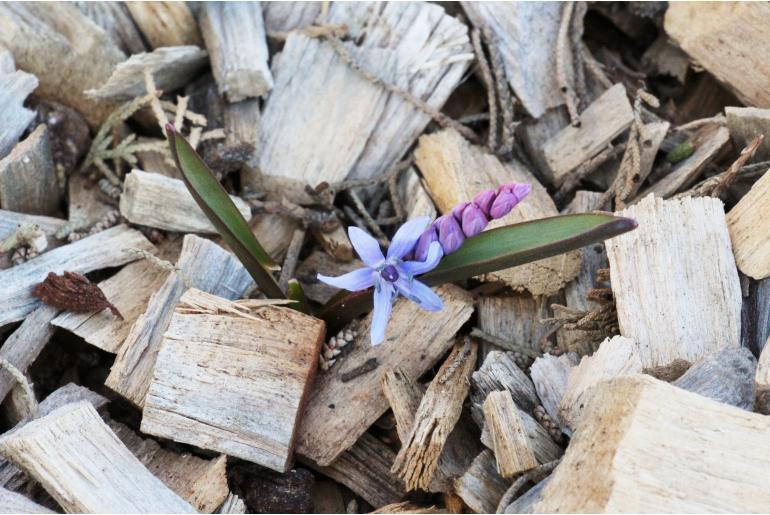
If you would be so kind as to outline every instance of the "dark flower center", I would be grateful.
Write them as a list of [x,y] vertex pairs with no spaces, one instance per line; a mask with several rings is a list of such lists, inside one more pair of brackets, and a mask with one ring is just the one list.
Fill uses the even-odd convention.
[[389,282],[396,282],[399,277],[398,271],[394,265],[388,265],[382,269],[381,274],[382,278]]

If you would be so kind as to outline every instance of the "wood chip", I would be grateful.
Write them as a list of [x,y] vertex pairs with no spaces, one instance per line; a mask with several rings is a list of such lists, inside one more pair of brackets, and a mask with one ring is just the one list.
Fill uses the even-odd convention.
[[129,10],[134,21],[152,48],[192,45],[203,47],[203,42],[196,21],[189,7],[183,2],[147,1],[149,2],[126,2],[126,6]]
[[[725,107],[725,113],[727,121],[727,126],[732,140],[736,148],[746,148],[757,135],[770,133],[770,109],[765,109],[750,107]],[[759,146],[755,155],[756,160],[759,161],[770,159],[770,141],[766,138]]]
[[[35,112],[23,106],[27,96],[38,87],[38,80],[35,76],[23,71],[15,71],[0,74],[0,105],[2,109],[0,116],[1,129],[0,130],[0,158],[3,158],[9,154],[35,116]],[[0,10],[0,26],[2,26],[2,16]]]
[[678,358],[692,362],[707,353],[725,346],[740,346],[741,289],[731,248],[721,201],[713,198],[684,198],[665,201],[653,195],[617,214],[635,219],[640,226],[635,230],[609,240],[606,244],[610,265],[611,283],[615,297],[621,334],[638,343],[643,368],[667,365]]
[[546,354],[536,359],[530,369],[531,377],[540,400],[547,414],[563,429],[567,426],[561,418],[559,407],[567,387],[567,383],[571,369],[579,363],[579,357],[573,353],[566,353],[558,357]]
[[[471,398],[474,410],[480,410],[489,394],[495,391],[508,391],[519,408],[531,414],[539,402],[535,388],[529,377],[515,363],[511,352],[493,351],[487,354],[481,367],[471,375]],[[477,421],[482,421],[483,417],[477,417]]]
[[496,513],[497,505],[512,482],[508,479],[502,478],[497,472],[494,454],[491,450],[485,449],[475,459],[467,471],[455,481],[455,488],[457,493],[471,510],[477,513]]
[[[380,379],[385,370],[401,367],[411,378],[417,378],[436,363],[452,344],[454,335],[472,314],[472,299],[467,292],[451,285],[444,285],[434,290],[443,300],[444,308],[437,312],[426,312],[410,301],[400,298],[394,304],[384,342],[373,348],[370,343],[371,314],[365,318],[358,331],[359,336],[350,344],[348,353],[337,361],[332,369],[318,378],[307,407],[298,436],[297,451],[301,456],[311,459],[322,466],[328,465],[346,449],[350,447],[388,408],[388,403],[380,387]],[[375,372],[362,375],[344,384],[341,376],[372,358],[376,358],[379,366]]]
[[8,490],[4,488],[0,488],[0,510],[6,513],[29,514],[53,514],[55,512],[38,504],[19,493]]
[[[10,154],[0,161],[0,205],[5,209],[18,212],[42,215],[55,215],[59,210],[60,192],[51,152],[51,147],[48,130],[46,124],[41,124],[24,140],[14,147]],[[0,155],[4,154],[0,147]]]
[[736,263],[741,272],[753,278],[758,280],[770,277],[770,221],[770,170],[763,175],[730,211],[727,215],[727,222]]
[[739,407],[746,410],[751,410],[754,403],[754,383],[757,365],[757,361],[748,349],[741,347],[725,347],[703,357],[697,361],[680,377],[671,383],[675,386],[701,395],[719,402]]

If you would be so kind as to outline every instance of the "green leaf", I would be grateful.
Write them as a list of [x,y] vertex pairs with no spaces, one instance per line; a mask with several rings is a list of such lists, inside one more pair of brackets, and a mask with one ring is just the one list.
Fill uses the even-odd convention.
[[[634,220],[601,213],[591,213],[551,217],[492,229],[465,241],[459,250],[443,258],[438,267],[418,278],[427,284],[434,285],[467,279],[475,276],[524,264],[581,248],[588,245],[605,240],[634,229],[637,225]],[[368,290],[361,292],[340,292],[321,308],[317,316],[326,320],[331,335],[350,320],[372,310],[372,291]]]
[[193,197],[224,240],[230,247],[254,279],[261,291],[271,298],[286,298],[271,272],[280,268],[270,257],[255,238],[248,225],[226,191],[200,157],[184,138],[169,124],[166,129],[171,151],[185,183]]
[[287,297],[292,300],[297,301],[289,306],[290,307],[305,314],[309,314],[311,313],[308,301],[303,289],[297,279],[289,279],[287,287]]

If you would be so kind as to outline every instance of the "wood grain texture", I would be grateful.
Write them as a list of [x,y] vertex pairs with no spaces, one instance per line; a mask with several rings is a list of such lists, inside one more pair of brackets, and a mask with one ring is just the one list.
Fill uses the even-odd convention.
[[212,70],[220,93],[230,102],[237,102],[249,98],[264,96],[273,87],[273,80],[268,64],[269,57],[262,11],[261,2],[206,2],[202,7],[199,17],[200,28],[211,58]]
[[[478,321],[479,327],[484,332],[501,340],[500,345],[492,347],[488,342],[484,342],[484,347],[491,348],[501,348],[513,351],[523,347],[539,354],[541,352],[540,343],[546,332],[546,327],[540,324],[540,320],[550,316],[548,301],[545,297],[534,297],[527,292],[515,292],[504,296],[484,297],[479,298],[477,302]],[[503,342],[510,343],[509,347],[504,347]]]
[[90,100],[84,92],[100,85],[108,78],[114,66],[125,59],[125,55],[113,42],[102,29],[70,3],[41,2],[28,4],[16,3],[7,3],[0,6],[0,43],[13,53],[18,68],[35,75],[40,83],[35,93],[40,97],[57,101],[78,110],[88,121],[92,128],[104,120],[114,106]]
[[310,1],[280,2],[267,1],[261,3],[263,11],[264,23],[268,32],[285,32],[305,27],[314,23],[321,11],[321,5],[317,2]]
[[301,461],[320,473],[346,486],[372,506],[376,508],[400,501],[407,494],[402,480],[390,470],[396,455],[389,447],[367,432],[362,434],[355,444],[339,455],[333,462],[326,466],[321,466],[310,460],[300,458]]
[[739,269],[745,274],[755,279],[760,280],[770,277],[770,171],[768,171],[753,185],[751,189],[727,214],[727,222],[736,262]]
[[757,361],[748,349],[741,347],[725,347],[702,357],[698,360],[679,378],[671,383],[675,386],[717,401],[747,410],[751,410],[754,403],[754,382],[756,374]]
[[602,380],[620,376],[642,373],[643,367],[638,346],[633,340],[622,336],[615,336],[605,340],[593,355],[583,357],[578,365],[571,368],[559,408],[559,419],[571,430],[577,428],[587,402],[590,388]]
[[[524,166],[515,160],[503,164],[494,156],[481,147],[472,145],[453,129],[446,129],[420,138],[415,154],[415,162],[422,174],[428,191],[442,214],[448,213],[458,203],[471,200],[475,195],[486,189],[495,189],[504,183],[517,182],[530,184],[532,189],[528,197],[506,216],[490,223],[488,229],[559,214],[556,207],[546,190]],[[488,274],[483,277],[487,280],[504,282],[515,290],[527,289],[534,295],[548,295],[556,292],[577,275],[580,264],[580,254],[578,250],[560,255]]]
[[174,91],[186,85],[207,63],[207,52],[198,47],[193,45],[158,48],[151,52],[135,54],[116,66],[107,80],[97,88],[86,91],[86,95],[94,99],[111,102],[123,102],[146,95],[145,70],[149,70],[152,75],[157,89],[166,92]]
[[111,211],[115,209],[113,206],[104,201],[104,198],[99,188],[90,183],[87,177],[80,175],[74,175],[68,179],[68,218],[70,223],[77,227],[89,228],[95,224]]
[[[437,312],[426,312],[407,299],[398,299],[394,304],[384,342],[373,348],[370,343],[371,314],[366,317],[359,328],[359,336],[349,345],[350,351],[336,363],[332,369],[318,377],[309,401],[298,436],[297,451],[301,456],[311,459],[322,466],[328,465],[346,449],[350,447],[388,408],[388,402],[380,387],[381,375],[388,369],[401,367],[413,380],[433,366],[450,347],[456,333],[472,314],[472,300],[468,292],[451,285],[444,285],[434,290],[443,300],[444,308]],[[343,382],[345,376],[371,359],[376,359],[377,366],[375,370]]]
[[[372,177],[381,174],[400,158],[431,119],[401,97],[368,81],[344,62],[329,44],[295,33],[289,35],[282,52],[273,63],[274,88],[265,106],[262,119],[260,169],[265,190],[296,200],[311,201],[303,191],[306,184],[314,186],[323,181],[333,183],[348,177]],[[462,78],[471,57],[467,28],[436,4],[359,2],[331,4],[326,22],[347,25],[349,42],[343,43],[354,60],[367,70],[376,70],[381,79],[408,91],[435,108],[440,108]],[[339,109],[337,98],[346,98],[346,109]]]
[[498,473],[504,478],[508,478],[531,469],[542,463],[546,463],[559,458],[562,453],[561,448],[555,444],[549,433],[532,418],[517,407],[509,391],[492,391],[484,401],[483,408],[486,426],[489,430],[496,460]]
[[22,106],[26,99],[39,85],[37,77],[23,71],[12,71],[0,74],[0,105],[2,109],[0,113],[0,158],[7,156],[16,144],[23,133],[35,117],[35,112]]
[[[480,2],[462,2],[463,8],[474,26],[486,31],[502,56],[505,67],[505,74],[511,87],[522,104],[532,117],[540,118],[548,108],[560,106],[564,103],[564,97],[560,91],[556,76],[556,54],[553,50],[556,46],[563,4],[557,3],[542,4],[536,3]],[[572,52],[568,51],[566,58],[567,62],[572,62]]]
[[337,276],[364,267],[363,263],[357,259],[347,262],[342,262],[335,259],[325,252],[317,251],[313,251],[296,269],[295,276],[299,281],[305,293],[309,299],[322,304],[331,299],[339,290],[331,286],[321,282],[317,278],[318,273],[330,276]]
[[21,494],[4,488],[0,488],[0,510],[4,513],[31,514],[51,514],[56,513],[51,510],[40,505]]
[[121,265],[136,260],[135,255],[123,251],[127,248],[137,248],[151,252],[153,248],[152,244],[139,232],[124,225],[119,225],[67,245],[62,246],[47,252],[31,260],[12,268],[0,271],[0,327],[9,323],[20,320],[42,304],[41,300],[31,295],[31,291],[34,286],[44,280],[49,272],[61,274],[64,270],[84,274],[94,270]]
[[192,507],[164,485],[139,462],[101,419],[93,406],[85,401],[67,405],[0,438],[0,453],[38,480],[66,511],[80,513],[108,513],[122,512],[145,513],[169,512],[174,513],[196,513]]
[[770,14],[770,6],[760,3],[754,4],[693,2],[671,4],[665,15],[664,26],[666,33],[696,62],[711,73],[748,106],[770,107],[770,93],[766,87],[770,77],[762,59],[770,51],[770,43],[765,36],[765,22]]
[[229,494],[226,471],[226,456],[222,455],[211,459],[204,459],[190,453],[179,453],[164,449],[155,440],[144,438],[136,431],[122,423],[107,419],[108,426],[123,443],[149,471],[201,513],[214,513],[225,500]]
[[296,429],[317,368],[318,357],[325,333],[325,325],[322,321],[286,307],[268,306],[249,309],[249,301],[233,302],[215,297],[221,304],[214,313],[197,307],[211,301],[210,296],[192,288],[182,296],[164,335],[145,402],[141,427],[143,432],[235,456],[284,473],[291,467]]
[[125,3],[134,21],[152,48],[190,45],[203,46],[203,42],[195,19],[189,7],[182,1],[129,1]]
[[[533,507],[536,513],[562,512],[567,513],[583,512],[604,513],[633,512],[752,512],[764,510],[770,500],[770,489],[762,478],[769,465],[770,419],[683,390],[646,376],[630,376],[605,381],[596,386],[580,424],[561,462],[542,491],[542,500]],[[662,412],[676,416],[661,416]]]
[[477,513],[496,513],[497,506],[505,492],[510,486],[511,480],[503,478],[497,473],[495,457],[491,450],[485,449],[478,455],[465,473],[455,481],[455,489],[457,494],[471,510]]
[[347,262],[352,261],[355,257],[354,251],[344,227],[340,225],[331,232],[324,232],[317,228],[311,231],[314,237],[322,247],[325,252],[337,260]]
[[406,212],[406,220],[423,216],[427,216],[431,219],[435,219],[437,215],[437,211],[418,174],[414,167],[410,167],[407,171],[402,174],[398,182],[398,189],[400,198],[404,205]]
[[464,343],[457,342],[452,351],[439,369],[435,378],[430,384],[415,413],[413,426],[408,436],[404,441],[391,469],[405,480],[407,490],[428,489],[439,465],[440,457],[450,435],[461,415],[463,404],[469,390],[470,377],[476,362],[478,345],[467,338]]
[[[495,391],[508,391],[519,408],[530,414],[539,403],[536,391],[531,379],[515,363],[511,352],[492,351],[487,354],[481,367],[471,375],[471,391],[470,396],[474,410],[480,410],[489,394]],[[476,421],[481,421],[484,417],[477,417]]]
[[54,215],[59,211],[60,195],[59,186],[51,155],[51,147],[46,124],[41,124],[25,139],[14,147],[10,154],[0,160],[0,206],[8,210],[25,213],[43,215]]
[[[132,223],[178,232],[217,233],[215,228],[198,205],[182,180],[170,178],[160,174],[134,169],[126,177],[120,203],[121,214]],[[247,203],[238,197],[230,196],[242,216],[248,221],[251,217],[251,210]]]
[[694,139],[695,152],[688,158],[680,162],[667,175],[643,192],[638,198],[642,198],[651,194],[666,198],[693,184],[702,173],[707,165],[719,157],[729,144],[729,132],[727,128],[714,125],[710,125],[702,128],[696,135]]
[[571,369],[579,363],[579,357],[574,353],[566,353],[558,357],[546,353],[536,359],[530,369],[531,378],[541,403],[547,413],[563,430],[566,426],[560,415],[559,406],[566,390]]
[[[770,130],[770,109],[765,109],[753,107],[733,107],[727,106],[725,110],[727,125],[732,140],[735,146],[740,149],[744,148],[749,145],[754,138],[761,134],[767,134]],[[758,161],[767,160],[770,156],[770,140],[766,139],[761,142],[754,155],[754,159]]]
[[103,29],[118,48],[128,55],[145,52],[147,48],[138,29],[135,24],[124,2],[114,1],[93,2],[85,1],[76,1],[75,3],[79,10],[96,24]]
[[770,278],[759,281],[749,281],[748,295],[743,298],[742,321],[742,337],[741,344],[751,350],[755,355],[759,355],[770,337]]
[[151,297],[164,283],[169,272],[146,260],[141,260],[127,265],[116,274],[97,284],[110,302],[115,305],[123,316],[122,320],[105,310],[94,313],[85,313],[63,312],[50,323],[54,326],[66,329],[82,338],[88,343],[110,353],[117,353],[123,344],[130,330],[140,315],[144,313]]
[[184,280],[176,273],[168,275],[164,283],[151,298],[144,313],[136,320],[117,355],[105,384],[138,406],[143,405],[163,336],[178,301],[189,286],[229,299],[239,298],[253,282],[247,271],[235,257],[211,241],[192,235],[185,235],[182,251],[176,265],[180,270]]
[[640,226],[635,230],[609,240],[605,243],[609,257],[612,289],[615,296],[621,334],[639,343],[641,361],[644,368],[666,365],[679,358],[692,362],[707,353],[726,346],[739,346],[741,327],[741,290],[721,201],[717,199],[684,197],[672,201],[650,196],[617,214],[635,219]]
[[580,115],[581,125],[577,127],[570,125],[561,130],[546,142],[543,150],[546,161],[551,171],[555,184],[560,184],[570,172],[605,148],[611,141],[627,129],[633,121],[633,111],[623,84],[615,84],[586,108]]
[[761,352],[756,368],[755,377],[755,410],[760,413],[770,416],[770,346],[766,345],[770,342],[770,337]]

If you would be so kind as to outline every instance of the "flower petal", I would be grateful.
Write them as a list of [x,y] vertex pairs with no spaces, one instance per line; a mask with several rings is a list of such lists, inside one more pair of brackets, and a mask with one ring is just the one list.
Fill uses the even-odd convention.
[[414,219],[407,222],[400,227],[394,236],[387,253],[387,258],[396,258],[400,259],[413,249],[417,241],[427,226],[431,219],[427,216]]
[[374,297],[374,309],[371,326],[371,342],[373,346],[379,345],[384,340],[385,332],[392,307],[393,296],[395,292],[392,286],[384,281],[381,281],[379,285],[375,288]]
[[364,231],[357,227],[351,226],[348,230],[348,235],[352,245],[363,262],[368,266],[372,268],[379,266],[384,259],[380,246],[376,239]]
[[432,311],[437,311],[443,309],[443,303],[440,297],[430,288],[424,284],[414,279],[410,280],[406,278],[400,278],[395,284],[398,291],[404,296],[416,303],[425,310]]
[[364,290],[370,287],[374,284],[374,280],[375,272],[370,268],[362,268],[337,277],[331,277],[320,274],[317,274],[317,278],[321,281],[332,286],[352,291],[359,291]]
[[413,277],[417,275],[422,274],[434,269],[439,263],[443,255],[443,249],[438,241],[434,241],[429,246],[426,258],[424,261],[410,261],[400,264],[398,268],[404,271],[409,276]]

